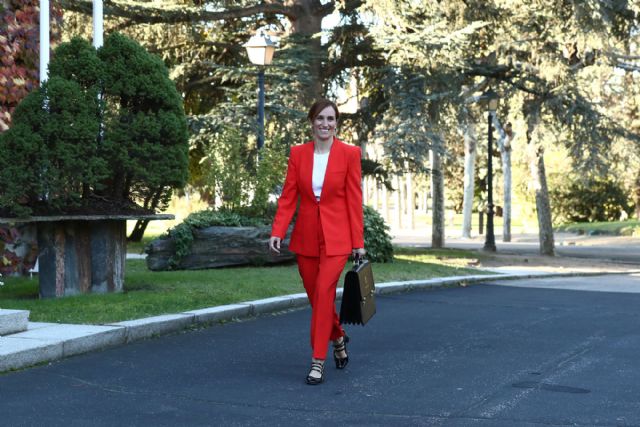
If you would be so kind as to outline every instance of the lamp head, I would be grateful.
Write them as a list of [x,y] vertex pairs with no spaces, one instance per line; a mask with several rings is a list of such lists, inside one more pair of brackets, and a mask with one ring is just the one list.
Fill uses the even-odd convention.
[[276,45],[263,31],[260,31],[250,38],[248,42],[243,45],[246,49],[251,63],[258,65],[270,65],[275,51]]
[[493,113],[497,110],[499,102],[499,96],[490,86],[480,97],[480,102],[485,105],[488,111]]

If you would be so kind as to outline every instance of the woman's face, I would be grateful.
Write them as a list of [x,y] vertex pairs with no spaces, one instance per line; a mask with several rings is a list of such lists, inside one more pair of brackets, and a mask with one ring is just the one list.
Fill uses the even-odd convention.
[[336,115],[333,107],[329,106],[320,111],[320,113],[312,120],[313,136],[316,141],[327,141],[333,138],[337,124]]

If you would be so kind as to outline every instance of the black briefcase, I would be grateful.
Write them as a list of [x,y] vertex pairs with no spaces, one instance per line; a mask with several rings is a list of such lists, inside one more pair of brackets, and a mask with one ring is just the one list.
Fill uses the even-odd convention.
[[340,324],[366,324],[376,311],[375,302],[375,287],[371,265],[368,260],[356,257],[353,268],[345,274],[342,300],[340,310]]

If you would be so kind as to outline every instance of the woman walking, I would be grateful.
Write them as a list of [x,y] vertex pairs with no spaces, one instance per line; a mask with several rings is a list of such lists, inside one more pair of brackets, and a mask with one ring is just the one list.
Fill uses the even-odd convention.
[[269,245],[271,250],[279,253],[281,243],[299,202],[297,218],[288,249],[296,254],[299,271],[312,308],[311,331],[312,363],[306,379],[307,384],[315,385],[323,382],[324,364],[331,340],[333,344],[333,357],[337,369],[344,369],[348,362],[346,345],[348,338],[340,325],[335,308],[335,299],[337,282],[350,254],[364,255],[363,222],[360,151],[358,147],[347,145],[334,137],[339,116],[338,107],[330,100],[319,100],[311,106],[308,115],[314,140],[291,148],[284,187],[278,202],[278,208],[274,219]]

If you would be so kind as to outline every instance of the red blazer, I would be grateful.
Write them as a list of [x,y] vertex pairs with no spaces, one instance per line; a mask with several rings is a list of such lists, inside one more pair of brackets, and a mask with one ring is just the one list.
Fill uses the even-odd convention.
[[360,148],[346,144],[335,138],[331,147],[320,200],[317,201],[312,189],[312,180],[314,145],[313,141],[291,148],[284,188],[278,202],[278,207],[272,227],[271,235],[284,239],[287,229],[296,209],[296,204],[300,201],[296,223],[292,233],[289,248],[292,252],[305,256],[319,256],[318,228],[321,224],[325,241],[326,255],[331,256],[350,254],[354,248],[364,248]]

